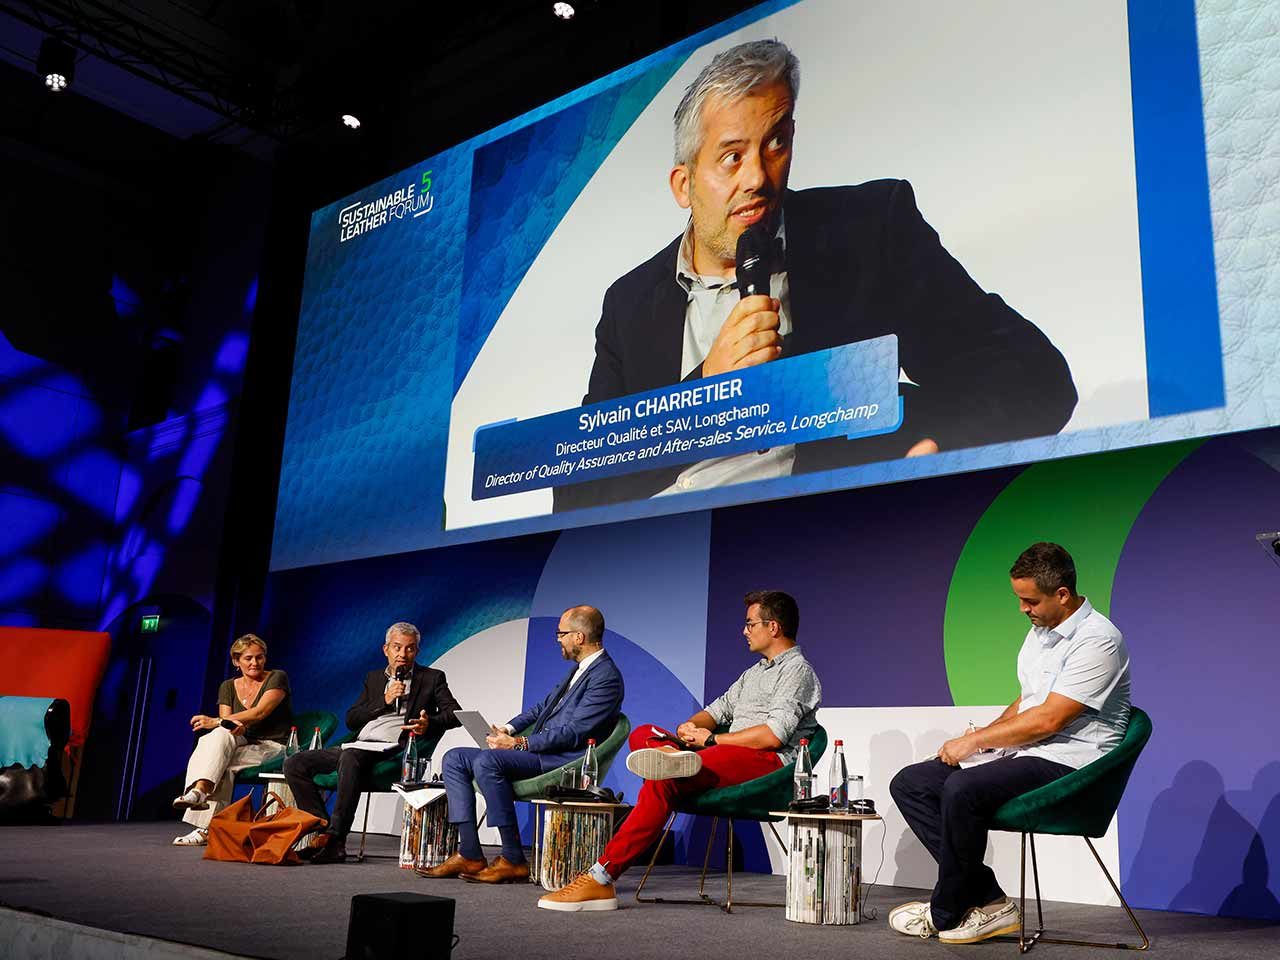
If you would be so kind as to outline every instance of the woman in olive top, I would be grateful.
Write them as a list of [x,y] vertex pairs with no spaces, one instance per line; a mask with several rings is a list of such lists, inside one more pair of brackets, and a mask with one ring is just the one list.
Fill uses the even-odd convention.
[[293,723],[293,717],[288,678],[283,670],[266,670],[267,644],[255,635],[247,634],[234,641],[229,656],[241,675],[224,681],[218,690],[218,716],[194,715],[189,722],[193,731],[211,731],[199,739],[187,767],[185,792],[173,801],[174,808],[186,811],[183,819],[195,829],[173,841],[174,845],[199,846],[205,845],[209,820],[231,798],[235,771],[258,765],[283,752]]

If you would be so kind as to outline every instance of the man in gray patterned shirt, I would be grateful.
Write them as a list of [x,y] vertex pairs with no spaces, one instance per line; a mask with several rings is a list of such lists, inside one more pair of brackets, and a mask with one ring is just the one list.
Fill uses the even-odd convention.
[[636,804],[595,865],[560,890],[540,898],[539,907],[569,912],[617,909],[614,881],[657,839],[671,813],[689,796],[761,777],[795,760],[802,739],[810,738],[817,727],[816,712],[821,700],[820,681],[796,644],[800,614],[795,599],[779,591],[755,591],[744,597],[747,608],[743,632],[750,651],[762,658],[744,672],[722,696],[671,732],[645,723],[631,733],[627,768],[645,779]]

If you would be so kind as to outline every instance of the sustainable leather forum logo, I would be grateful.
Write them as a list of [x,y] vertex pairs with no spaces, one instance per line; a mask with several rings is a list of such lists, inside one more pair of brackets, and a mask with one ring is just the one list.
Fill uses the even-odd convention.
[[373,231],[395,220],[415,219],[428,213],[434,208],[434,195],[432,191],[432,170],[422,172],[419,180],[411,181],[372,201],[358,200],[339,210],[340,244]]

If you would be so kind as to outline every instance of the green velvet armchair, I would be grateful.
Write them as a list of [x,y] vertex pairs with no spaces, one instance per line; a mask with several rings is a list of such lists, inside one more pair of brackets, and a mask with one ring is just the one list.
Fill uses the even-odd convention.
[[[541,798],[546,787],[559,784],[564,770],[573,769],[580,774],[584,756],[538,776],[514,782],[512,786],[516,799],[526,801]],[[598,775],[601,783],[628,738],[632,728],[630,722],[625,714],[620,714],[613,730],[604,742],[597,745]],[[521,736],[528,735],[532,727],[520,732]]]
[[[645,903],[679,903],[718,906],[727,913],[731,913],[734,903],[732,894],[734,839],[734,820],[741,820],[767,823],[782,846],[787,847],[772,825],[782,818],[771,815],[771,811],[785,810],[794,796],[794,761],[766,775],[740,784],[713,789],[691,797],[671,815],[635,894],[637,901]],[[698,888],[698,899],[677,899],[642,896],[643,890],[678,813],[708,815],[713,817]],[[718,829],[718,821],[723,818],[727,821],[726,864],[726,894],[723,903],[705,894],[705,883],[711,852]],[[824,728],[818,724],[807,748],[815,770],[826,748],[828,737]],[[784,906],[780,903],[737,901],[739,906]]]
[[[517,801],[530,801],[541,797],[548,786],[559,785],[564,771],[571,768],[580,773],[585,755],[545,773],[511,783]],[[628,738],[631,730],[631,723],[625,714],[620,714],[613,730],[603,743],[597,745],[598,776],[602,781]],[[531,726],[517,732],[522,736],[526,736],[533,730]],[[479,784],[472,783],[475,791],[480,792]]]
[[[1020,833],[1022,838],[1020,897],[1023,918],[1018,937],[1020,953],[1026,953],[1038,942],[1146,950],[1150,942],[1115,881],[1107,870],[1090,839],[1104,836],[1116,812],[1133,769],[1152,732],[1150,716],[1133,706],[1124,738],[1117,747],[1097,760],[1053,782],[1008,801],[996,811],[991,829]],[[1080,836],[1087,844],[1141,939],[1139,944],[1045,938],[1034,836],[1038,834]],[[1026,896],[1026,857],[1029,844],[1037,912],[1037,929],[1029,939],[1026,935],[1025,920]]]
[[[338,725],[338,719],[333,713],[322,711],[308,711],[295,714],[294,723],[299,732],[300,741],[309,742],[315,729],[319,727],[322,743],[326,743],[336,730]],[[235,785],[246,785],[252,788],[259,786],[269,787],[273,781],[262,779],[260,775],[266,773],[280,773],[286,756],[282,753],[259,765],[242,769],[235,776]]]
[[[392,791],[392,785],[400,779],[403,762],[403,748],[398,748],[390,751],[370,768],[363,785],[365,805],[360,847],[355,859],[358,863],[366,859],[365,849],[366,845],[370,798],[371,793],[387,793]],[[419,742],[419,749],[429,756],[433,753],[445,731],[429,731]],[[313,781],[320,789],[332,791],[337,789],[338,772],[313,776]],[[356,738],[356,733],[350,733],[335,742],[332,746],[339,746]]]

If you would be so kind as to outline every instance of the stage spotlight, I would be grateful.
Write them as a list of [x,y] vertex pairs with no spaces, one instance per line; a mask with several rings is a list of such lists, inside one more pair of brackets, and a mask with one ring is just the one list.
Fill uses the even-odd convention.
[[50,36],[42,40],[36,67],[38,73],[43,76],[46,87],[52,92],[60,92],[66,89],[74,78],[76,61],[74,49],[56,37]]
[[361,121],[355,116],[351,114],[343,114],[341,119],[343,124],[348,128],[354,130],[359,129],[361,125]]
[[566,21],[570,20],[576,15],[575,7],[570,3],[561,1],[553,3],[553,12],[556,17]]

